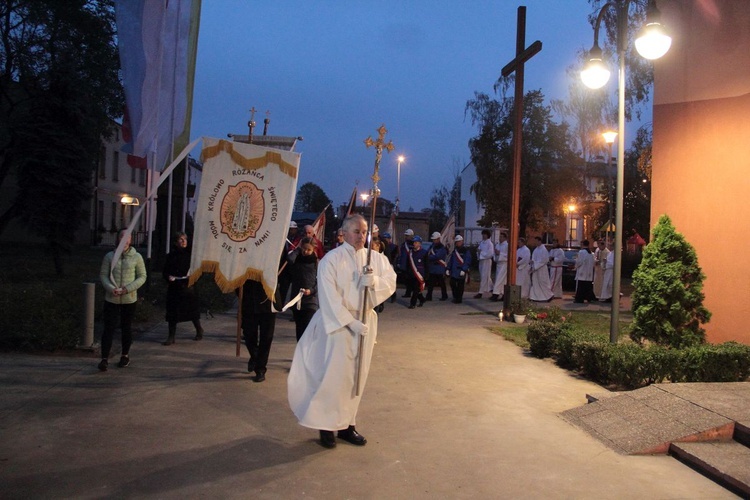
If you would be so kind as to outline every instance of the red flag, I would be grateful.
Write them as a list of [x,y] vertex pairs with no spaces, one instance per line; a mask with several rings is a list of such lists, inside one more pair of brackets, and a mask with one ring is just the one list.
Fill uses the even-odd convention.
[[324,242],[324,235],[326,220],[325,213],[329,205],[327,205],[313,223],[312,226],[315,233],[315,236],[321,243]]
[[355,186],[354,190],[353,190],[348,208],[346,216],[348,217],[352,214],[355,207],[357,195],[357,187]]

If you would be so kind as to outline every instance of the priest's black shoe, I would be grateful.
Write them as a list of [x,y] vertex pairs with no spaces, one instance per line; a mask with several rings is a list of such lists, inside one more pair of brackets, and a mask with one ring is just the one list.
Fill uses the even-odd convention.
[[346,441],[354,445],[360,446],[364,446],[367,442],[364,436],[363,436],[357,432],[354,426],[350,426],[346,429],[338,431],[338,438]]
[[256,375],[252,378],[253,382],[259,383],[265,381],[266,377],[264,372],[256,372]]
[[328,431],[320,430],[320,443],[323,447],[328,448],[336,448],[336,443],[335,437],[333,431]]

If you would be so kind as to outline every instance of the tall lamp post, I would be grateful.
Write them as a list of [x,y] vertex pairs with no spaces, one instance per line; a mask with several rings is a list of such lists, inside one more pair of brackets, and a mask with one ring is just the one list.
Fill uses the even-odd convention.
[[607,172],[608,184],[607,188],[608,198],[608,220],[606,232],[606,239],[609,239],[609,234],[612,229],[613,219],[612,192],[612,152],[613,144],[618,135],[616,132],[608,131],[602,134],[606,143],[609,145],[609,153],[607,161]]
[[[618,144],[615,227],[613,295],[611,308],[610,343],[616,343],[618,336],[622,251],[624,167],[625,127],[625,53],[627,46],[627,26],[629,7],[632,0],[612,0],[603,5],[599,12],[594,27],[594,43],[589,53],[590,59],[581,73],[581,77],[585,85],[593,89],[602,88],[609,79],[610,73],[603,64],[602,51],[598,44],[598,35],[603,15],[607,9],[614,9],[617,26],[617,51],[619,64],[618,95]],[[657,59],[667,52],[671,44],[671,37],[667,35],[659,20],[660,16],[655,4],[655,0],[649,0],[647,13],[646,24],[638,34],[635,45],[639,54],[648,59]]]
[[395,212],[397,216],[399,214],[400,202],[400,175],[401,165],[405,159],[404,155],[399,155],[397,159],[397,192],[395,204]]

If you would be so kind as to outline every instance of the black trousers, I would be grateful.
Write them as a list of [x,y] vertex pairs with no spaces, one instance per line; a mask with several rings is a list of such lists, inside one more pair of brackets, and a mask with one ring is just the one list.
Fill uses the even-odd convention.
[[256,374],[265,374],[267,370],[267,365],[275,328],[276,313],[252,313],[247,316],[243,317],[242,323],[243,333],[245,339],[245,343],[249,353],[250,359],[254,361]]
[[441,298],[447,298],[447,292],[444,274],[433,274],[435,273],[429,275],[429,278],[427,286],[427,300],[432,300],[434,286],[439,286],[441,290]]
[[596,297],[593,290],[593,281],[576,280],[576,290],[574,300],[574,302],[578,303],[582,303],[585,301],[597,301]]
[[451,277],[450,280],[450,284],[453,297],[454,301],[461,302],[463,296],[466,278],[465,277],[457,277],[459,278]]
[[296,332],[296,338],[298,342],[309,324],[316,311],[315,309],[303,309],[297,310],[296,308],[292,308],[294,318],[295,322]]
[[116,304],[106,301],[104,303],[103,316],[104,328],[101,340],[101,358],[108,358],[112,347],[114,333],[119,318],[121,333],[122,355],[128,355],[132,342],[132,320],[135,311],[136,303],[128,304]]

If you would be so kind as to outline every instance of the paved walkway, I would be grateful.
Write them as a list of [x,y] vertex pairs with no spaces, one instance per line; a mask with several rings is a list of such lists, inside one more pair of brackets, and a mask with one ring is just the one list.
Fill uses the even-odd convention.
[[559,416],[561,412],[584,404],[586,393],[602,392],[602,388],[561,369],[548,360],[537,360],[485,328],[500,324],[494,316],[474,313],[497,307],[493,302],[467,299],[461,306],[437,301],[409,311],[401,298],[398,304],[388,304],[380,319],[380,332],[357,426],[370,442],[363,449],[342,443],[333,451],[316,444],[316,433],[297,424],[286,403],[286,377],[295,344],[293,323],[280,315],[266,383],[254,384],[245,370],[247,358],[244,346],[241,359],[234,356],[234,317],[228,314],[204,321],[207,335],[203,342],[192,342],[189,323],[178,326],[178,344],[166,348],[159,343],[166,337],[166,324],[161,324],[135,340],[130,367],[98,373],[95,358],[0,354],[0,480],[3,498],[71,497],[230,498],[734,498],[728,491],[667,456],[622,456]]

